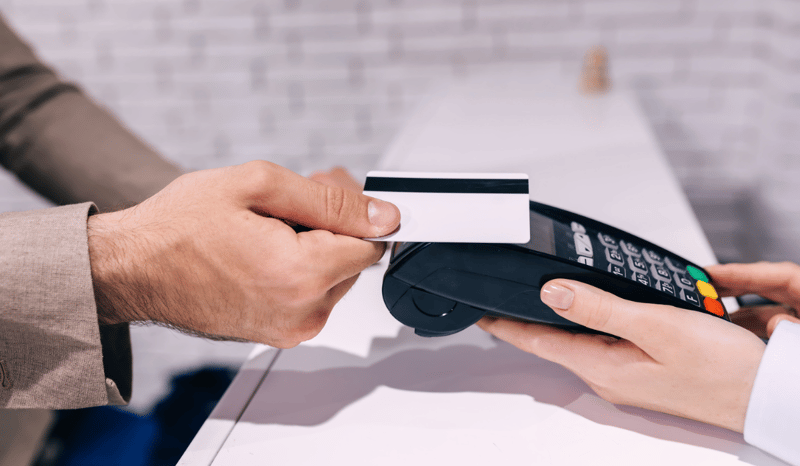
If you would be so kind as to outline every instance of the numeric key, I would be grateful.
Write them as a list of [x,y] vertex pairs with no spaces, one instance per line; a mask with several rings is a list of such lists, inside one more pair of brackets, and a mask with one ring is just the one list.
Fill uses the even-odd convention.
[[616,240],[609,235],[601,233],[598,233],[598,238],[603,245],[608,248],[617,249],[618,245]]
[[663,265],[663,260],[662,256],[655,252],[649,249],[642,249],[642,254],[645,259],[652,264],[659,265]]
[[688,290],[694,290],[694,284],[692,280],[678,273],[674,273],[673,276],[675,282],[680,288]]
[[609,264],[608,268],[609,272],[610,272],[616,275],[624,277],[626,276],[626,272],[624,268],[620,266],[613,264]]
[[641,253],[639,248],[625,241],[620,241],[620,245],[622,249],[627,255],[635,257],[641,257]]
[[650,277],[645,274],[640,273],[636,272],[632,272],[631,277],[631,279],[637,282],[647,286],[651,286]]
[[686,269],[684,265],[678,261],[669,257],[665,257],[664,260],[666,266],[674,272],[678,272],[683,273]]
[[632,257],[628,257],[628,264],[629,268],[636,272],[646,275],[648,271],[648,267],[646,263],[641,259]]
[[606,248],[605,251],[606,258],[609,263],[619,266],[624,266],[624,259],[622,255],[618,250],[614,249]]
[[670,283],[662,281],[657,282],[657,288],[666,293],[671,294],[669,295],[675,296],[675,290],[674,286]]
[[651,273],[656,280],[667,282],[671,282],[671,276],[669,272],[664,268],[653,263],[650,268]]

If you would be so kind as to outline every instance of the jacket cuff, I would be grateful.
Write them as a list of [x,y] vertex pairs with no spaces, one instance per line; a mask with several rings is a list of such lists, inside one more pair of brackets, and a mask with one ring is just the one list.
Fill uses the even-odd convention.
[[0,214],[0,235],[3,245],[0,255],[0,307],[0,406],[11,408],[37,408],[68,409],[108,404],[121,404],[129,400],[132,374],[130,341],[127,326],[99,326],[89,259],[87,233],[87,219],[94,209],[92,202],[35,211]]
[[796,401],[800,390],[800,324],[782,321],[771,336],[758,370],[747,410],[744,429],[744,437],[747,442],[791,464],[800,465],[800,444],[797,440],[797,426],[800,426],[800,404]]

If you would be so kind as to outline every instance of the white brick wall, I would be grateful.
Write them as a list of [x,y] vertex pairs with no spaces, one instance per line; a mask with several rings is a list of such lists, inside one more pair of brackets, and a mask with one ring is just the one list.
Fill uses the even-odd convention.
[[[582,55],[589,46],[603,43],[609,50],[614,87],[636,90],[661,142],[693,200],[720,255],[729,259],[800,258],[794,239],[800,230],[800,184],[795,182],[800,172],[800,1],[794,0],[69,0],[0,0],[0,9],[49,62],[119,114],[124,121],[167,156],[190,169],[220,166],[264,157],[303,173],[341,163],[361,174],[372,165],[421,95],[437,82],[502,64],[539,64],[559,71],[565,79],[576,80]],[[0,210],[29,208],[43,205],[5,176],[0,179]]]

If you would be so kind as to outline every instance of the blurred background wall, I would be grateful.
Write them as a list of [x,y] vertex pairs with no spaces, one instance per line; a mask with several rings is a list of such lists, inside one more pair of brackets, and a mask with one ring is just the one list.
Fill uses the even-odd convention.
[[[635,92],[663,148],[688,193],[721,260],[800,259],[796,240],[800,235],[800,186],[795,181],[800,171],[800,4],[795,0],[136,0],[0,0],[0,10],[52,65],[118,114],[128,125],[166,155],[188,169],[209,168],[262,157],[303,173],[337,164],[352,167],[357,174],[370,168],[419,99],[438,81],[466,76],[502,64],[535,64],[576,83],[582,57],[588,47],[599,44],[608,48],[613,87]],[[43,205],[6,176],[0,182],[0,210],[17,210]]]

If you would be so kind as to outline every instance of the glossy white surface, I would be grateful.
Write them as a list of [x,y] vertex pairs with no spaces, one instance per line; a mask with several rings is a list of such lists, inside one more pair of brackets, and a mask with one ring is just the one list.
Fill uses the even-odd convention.
[[199,431],[180,460],[178,465],[206,465],[211,464],[230,433],[233,429],[256,390],[264,380],[271,366],[281,351],[258,344],[251,352],[247,360],[242,366],[229,387]]
[[[707,425],[640,409],[617,407],[598,398],[583,382],[561,367],[522,352],[474,328],[446,338],[422,339],[393,320],[380,299],[380,282],[385,262],[365,271],[353,290],[337,305],[325,330],[316,338],[294,349],[283,351],[248,404],[214,458],[213,465],[272,464],[472,464],[484,466],[489,462],[504,464],[741,464],[770,465],[783,463],[744,443],[741,435]],[[685,198],[630,95],[614,95],[588,100],[567,90],[540,91],[531,76],[478,79],[452,89],[420,111],[388,152],[381,170],[520,171],[530,175],[532,198],[595,218],[644,237],[703,265],[715,259]],[[242,392],[236,381],[230,390]]]

